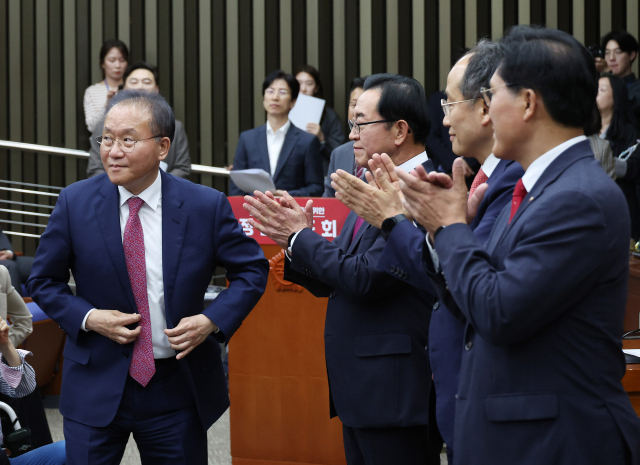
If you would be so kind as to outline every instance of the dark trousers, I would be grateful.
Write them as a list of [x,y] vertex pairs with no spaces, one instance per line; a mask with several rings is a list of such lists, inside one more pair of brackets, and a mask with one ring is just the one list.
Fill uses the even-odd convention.
[[343,436],[346,460],[348,465],[439,465],[442,442],[439,449],[430,442],[427,426],[396,427],[382,428],[354,428],[343,425]]
[[208,464],[206,431],[201,424],[193,396],[183,373],[175,359],[167,359],[167,361],[156,361],[156,373],[145,388],[128,376],[120,405],[113,421],[105,427],[92,427],[64,418],[64,429],[68,465],[96,465],[119,464],[121,460],[130,434],[132,434],[139,450],[142,464],[201,465]]

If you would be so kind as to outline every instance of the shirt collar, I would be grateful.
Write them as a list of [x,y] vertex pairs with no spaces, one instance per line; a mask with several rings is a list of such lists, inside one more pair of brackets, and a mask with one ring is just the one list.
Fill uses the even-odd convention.
[[267,134],[273,135],[276,133],[281,133],[286,136],[287,133],[291,125],[291,124],[290,120],[286,120],[288,121],[280,128],[278,130],[274,132],[269,122],[267,120],[266,126]]
[[[162,195],[162,189],[161,191],[162,184],[160,170],[158,170],[158,174],[156,179],[153,184],[146,189],[137,196],[142,199],[145,203],[155,211],[156,211]],[[120,205],[120,207],[132,197],[135,196],[125,188],[121,186],[118,186]]]
[[489,178],[493,172],[500,161],[495,155],[491,154],[490,154],[485,161],[481,166],[481,168],[487,177]]
[[420,164],[422,164],[429,159],[425,150],[419,154],[408,160],[398,167],[404,170],[404,171],[408,172],[415,168]]
[[530,193],[535,184],[543,173],[554,160],[560,155],[574,145],[588,139],[583,135],[582,135],[566,141],[550,150],[535,160],[529,167],[522,178],[523,185],[527,190]]

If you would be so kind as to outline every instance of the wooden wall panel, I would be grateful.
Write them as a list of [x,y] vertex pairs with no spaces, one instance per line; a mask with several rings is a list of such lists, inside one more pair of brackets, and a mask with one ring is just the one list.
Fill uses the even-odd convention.
[[[428,95],[443,88],[452,59],[456,59],[463,47],[471,47],[479,37],[498,37],[504,28],[519,23],[551,24],[575,34],[588,45],[600,42],[600,37],[612,28],[627,29],[634,35],[639,35],[640,12],[636,0],[245,0],[32,0],[14,1],[0,0],[0,63],[8,72],[0,74],[0,139],[49,144],[62,147],[87,149],[89,133],[85,127],[82,101],[85,89],[102,78],[97,56],[104,39],[119,38],[129,45],[131,61],[145,60],[159,67],[161,91],[185,126],[193,162],[222,167],[232,162],[239,133],[264,122],[260,84],[265,74],[279,68],[290,71],[293,66],[308,62],[319,68],[328,105],[336,110],[345,128],[348,87],[353,78],[367,72],[394,72],[414,76],[422,82]],[[85,177],[86,160],[0,150],[0,179],[64,186]],[[227,190],[227,179],[194,174],[192,180]]]

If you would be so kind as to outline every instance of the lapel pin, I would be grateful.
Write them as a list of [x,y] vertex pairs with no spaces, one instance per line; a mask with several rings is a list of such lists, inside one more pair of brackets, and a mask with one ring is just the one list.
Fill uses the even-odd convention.
[[532,196],[531,198],[530,196],[529,202],[533,201],[534,200],[534,196]]

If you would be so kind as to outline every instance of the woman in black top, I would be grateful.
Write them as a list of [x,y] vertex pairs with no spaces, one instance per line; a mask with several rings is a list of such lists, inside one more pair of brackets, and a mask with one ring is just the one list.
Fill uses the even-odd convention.
[[[629,102],[626,85],[621,78],[611,75],[600,77],[597,103],[602,122],[600,136],[608,141],[611,147],[614,159],[618,158],[625,151],[636,144],[640,136],[636,128],[635,122]],[[636,194],[636,184],[640,179],[640,150],[635,150],[627,160],[627,169],[623,176],[617,178],[617,182],[625,195],[629,208],[631,221],[631,237],[637,241],[640,236],[640,203]]]
[[[330,108],[325,104],[320,124],[309,123],[305,129],[308,132],[317,136],[321,144],[321,152],[323,164],[323,169],[325,176],[327,173],[331,153],[335,148],[344,143],[345,137],[342,126],[338,117],[334,110]],[[322,85],[319,73],[317,69],[310,65],[304,65],[295,69],[294,75],[300,85],[300,93],[313,97],[322,98]]]

